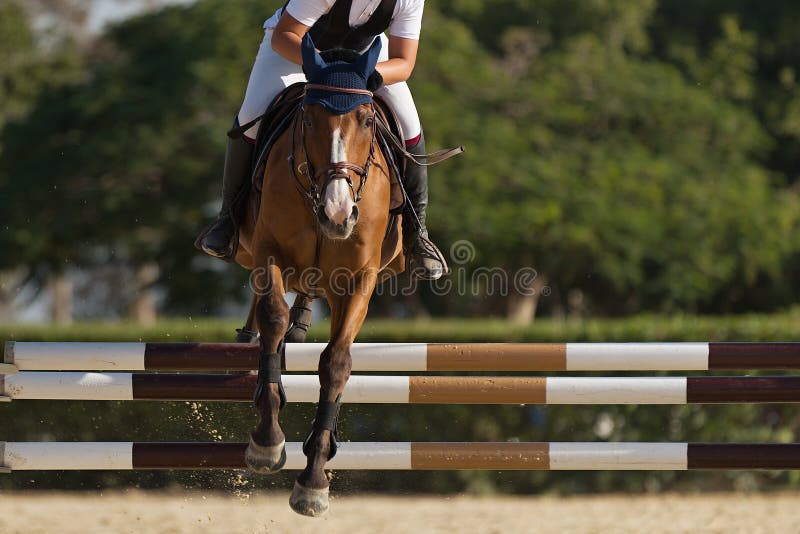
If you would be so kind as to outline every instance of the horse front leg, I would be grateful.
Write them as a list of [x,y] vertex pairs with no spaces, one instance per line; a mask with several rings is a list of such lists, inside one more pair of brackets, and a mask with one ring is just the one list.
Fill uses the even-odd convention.
[[281,382],[281,356],[279,352],[280,345],[289,323],[289,310],[284,298],[285,293],[280,268],[271,264],[266,270],[258,272],[254,278],[255,290],[260,296],[255,311],[260,337],[260,357],[257,386],[254,398],[255,405],[259,414],[259,422],[251,435],[245,455],[245,462],[249,469],[262,474],[274,473],[282,468],[286,461],[285,436],[279,424],[278,415],[286,401]]
[[336,453],[336,423],[341,397],[351,372],[352,363],[350,348],[366,316],[369,301],[376,283],[376,275],[373,271],[359,274],[354,280],[352,290],[345,295],[337,295],[330,291],[328,298],[331,309],[331,340],[322,353],[319,364],[320,398],[315,419],[310,434],[304,443],[303,451],[307,458],[307,466],[297,478],[290,500],[290,505],[297,513],[309,516],[319,516],[327,512],[329,505],[329,481],[324,470],[325,465]]

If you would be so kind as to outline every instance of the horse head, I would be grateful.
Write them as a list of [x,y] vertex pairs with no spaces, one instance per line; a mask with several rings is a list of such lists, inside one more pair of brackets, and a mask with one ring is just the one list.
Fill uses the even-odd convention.
[[314,211],[324,235],[331,239],[347,239],[352,234],[359,217],[358,203],[376,153],[376,122],[372,93],[367,90],[367,81],[375,69],[381,49],[380,39],[375,39],[373,45],[362,54],[347,50],[340,50],[318,53],[308,33],[302,43],[303,66],[308,82],[300,117],[302,150],[306,157],[303,173],[309,181],[309,189]]

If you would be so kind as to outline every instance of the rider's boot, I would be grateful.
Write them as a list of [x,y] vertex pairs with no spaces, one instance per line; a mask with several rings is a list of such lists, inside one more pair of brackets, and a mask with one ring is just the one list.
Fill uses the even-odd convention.
[[[403,220],[403,246],[406,257],[406,268],[411,275],[426,280],[435,280],[448,273],[449,269],[443,255],[436,246],[428,237],[428,232],[426,228],[426,210],[428,202],[428,176],[427,167],[408,162],[403,180],[404,186],[410,206],[405,210]],[[415,145],[406,147],[410,153],[416,156],[424,156],[426,153],[425,136],[421,134],[419,140]]]
[[224,259],[232,259],[236,245],[235,241],[236,237],[237,211],[243,205],[242,198],[246,192],[245,188],[249,185],[254,144],[242,135],[236,138],[229,138],[226,153],[223,180],[222,205],[218,218],[199,238],[197,244],[201,250],[213,257]]

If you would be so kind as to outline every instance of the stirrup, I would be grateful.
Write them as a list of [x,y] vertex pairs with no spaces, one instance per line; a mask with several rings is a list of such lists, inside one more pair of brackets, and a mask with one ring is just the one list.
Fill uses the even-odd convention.
[[[221,212],[217,219],[207,226],[194,242],[194,246],[198,249],[212,257],[220,259],[229,262],[234,261],[238,252],[239,244],[241,217],[242,219],[244,206],[249,194],[251,186],[245,183],[234,196],[230,208]],[[232,227],[233,231],[226,250],[223,255],[219,255],[202,246],[203,242],[207,236],[216,225],[222,223],[226,218]]]
[[[422,231],[418,231],[413,241],[405,251],[406,257],[406,268],[411,276],[416,276],[422,279],[432,280],[447,275],[451,272],[443,254],[435,244],[431,241],[426,232]],[[434,278],[421,275],[427,270],[420,266],[414,266],[412,263],[412,256],[417,255],[424,259],[431,259],[439,262],[442,266],[442,274],[438,277]]]
[[[237,224],[231,213],[227,213],[220,216],[205,228],[197,238],[194,243],[195,248],[214,258],[221,259],[225,261],[230,262],[234,260],[238,251],[239,239],[239,229]],[[223,224],[224,219],[228,219],[233,228],[233,233],[225,252],[220,254],[205,247],[202,243],[215,227],[219,224]]]
[[304,441],[302,448],[303,453],[308,457],[310,442],[314,432],[320,430],[329,430],[331,433],[330,450],[329,451],[328,460],[333,459],[338,450],[338,440],[337,421],[341,402],[342,394],[339,394],[334,402],[319,399],[316,416],[312,424],[312,429]]

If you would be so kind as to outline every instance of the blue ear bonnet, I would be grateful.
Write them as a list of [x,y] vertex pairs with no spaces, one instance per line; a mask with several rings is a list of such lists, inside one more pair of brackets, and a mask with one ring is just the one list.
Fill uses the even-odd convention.
[[[308,32],[303,39],[302,44],[303,69],[309,83],[348,89],[354,89],[367,90],[367,81],[370,75],[374,72],[382,46],[380,38],[375,38],[370,48],[363,54],[357,55],[354,62],[335,60],[329,63],[324,60],[316,50],[315,46]],[[368,104],[373,100],[367,95],[351,94],[319,90],[308,90],[304,100],[304,104],[320,104],[333,114],[340,115],[347,114],[363,104]]]

